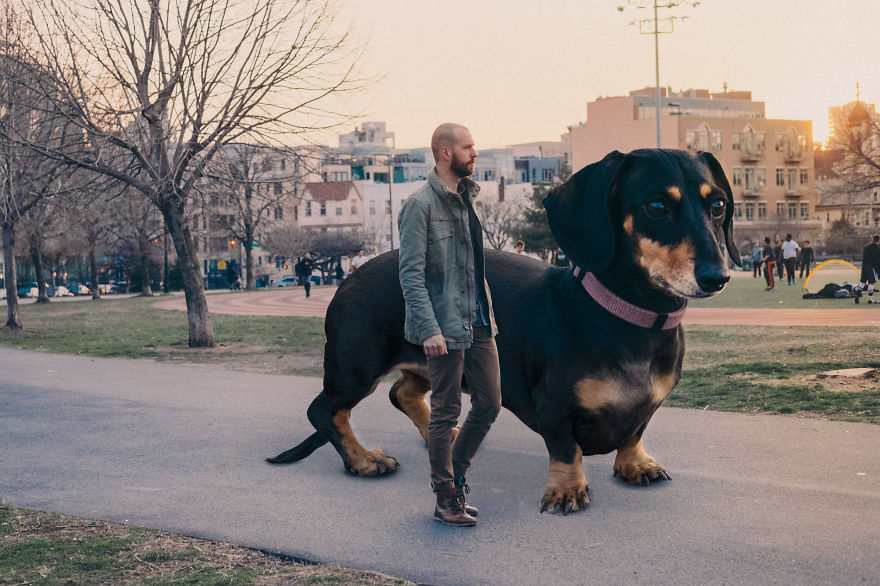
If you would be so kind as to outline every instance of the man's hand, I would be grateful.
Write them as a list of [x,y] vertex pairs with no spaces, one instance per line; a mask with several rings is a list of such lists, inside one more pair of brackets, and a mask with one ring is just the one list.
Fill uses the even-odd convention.
[[447,354],[447,348],[444,336],[441,334],[437,334],[423,341],[423,349],[426,356],[431,357],[436,357]]

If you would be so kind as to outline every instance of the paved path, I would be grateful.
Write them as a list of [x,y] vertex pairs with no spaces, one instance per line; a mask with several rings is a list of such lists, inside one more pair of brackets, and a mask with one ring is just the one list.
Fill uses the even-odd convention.
[[[861,308],[845,309],[754,309],[689,307],[684,318],[684,324],[727,325],[825,326],[853,326],[880,325],[880,306],[866,306]],[[209,311],[220,314],[286,316],[305,316],[324,317],[329,302],[336,290],[334,286],[312,287],[311,299],[306,299],[302,288],[281,288],[248,292],[215,294],[208,296]],[[185,301],[181,295],[157,302],[156,306],[167,309],[185,311]]]
[[42,354],[0,349],[0,495],[12,504],[143,525],[247,545],[319,561],[332,561],[436,584],[847,584],[880,582],[880,426],[661,408],[648,428],[645,443],[675,480],[633,489],[611,477],[612,455],[586,458],[593,502],[587,510],[564,517],[538,513],[538,502],[547,475],[547,455],[541,439],[504,410],[475,461],[470,479],[472,501],[482,510],[478,527],[466,531],[433,523],[426,450],[411,422],[388,405],[385,383],[354,412],[353,427],[367,446],[383,448],[402,462],[401,470],[388,478],[364,479],[347,476],[336,453],[327,445],[299,464],[277,467],[262,461],[305,437],[311,429],[303,413],[321,384],[317,378],[248,374],[195,366]]

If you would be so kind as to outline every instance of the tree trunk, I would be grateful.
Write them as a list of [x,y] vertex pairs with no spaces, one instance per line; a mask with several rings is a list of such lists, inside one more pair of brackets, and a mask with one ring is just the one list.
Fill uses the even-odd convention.
[[42,263],[42,257],[40,251],[40,244],[38,238],[35,236],[31,238],[30,247],[30,251],[34,267],[38,291],[38,296],[35,303],[48,303],[50,300],[48,296],[45,278]]
[[141,239],[139,243],[140,253],[140,258],[142,277],[142,289],[141,296],[148,297],[152,297],[153,293],[151,287],[150,258],[148,253],[149,241],[145,239]]
[[251,238],[251,242],[246,241],[242,243],[245,248],[245,266],[246,270],[245,273],[246,279],[245,290],[255,290],[255,281],[253,261],[253,251],[252,244],[253,240]]
[[90,281],[92,300],[101,300],[99,285],[99,279],[95,246],[93,238],[89,238],[89,253]]
[[4,255],[4,279],[7,295],[6,303],[7,307],[7,318],[6,327],[12,329],[21,329],[22,327],[19,316],[19,309],[17,293],[17,284],[15,254],[15,243],[14,228],[4,224],[0,229],[2,233],[2,240]]
[[[203,278],[192,238],[188,228],[185,223],[182,210],[169,200],[161,209],[167,227],[170,233],[177,255],[182,274],[184,290],[187,307],[189,338],[188,343],[189,347],[214,347],[214,335],[206,300]],[[167,200],[173,199],[169,196]]]

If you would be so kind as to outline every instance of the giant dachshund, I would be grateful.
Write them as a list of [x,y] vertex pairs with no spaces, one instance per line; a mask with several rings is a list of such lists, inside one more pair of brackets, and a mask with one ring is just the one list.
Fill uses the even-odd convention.
[[[581,457],[617,451],[613,470],[632,485],[670,476],[644,449],[642,437],[649,420],[680,379],[685,343],[681,320],[688,298],[705,298],[719,293],[730,278],[723,248],[735,263],[741,262],[732,237],[733,200],[730,186],[718,161],[709,153],[645,149],[625,154],[615,152],[581,170],[550,193],[544,202],[553,236],[575,266],[573,270],[546,266],[543,262],[508,253],[486,251],[486,271],[499,331],[497,342],[501,370],[502,404],[544,439],[550,458],[550,473],[540,504],[541,511],[578,510],[590,502]],[[424,397],[430,390],[422,348],[404,340],[404,300],[398,280],[398,254],[395,250],[369,261],[340,286],[327,311],[323,390],[308,407],[308,418],[317,431],[299,445],[268,461],[283,464],[303,459],[328,441],[334,445],[348,471],[364,477],[394,472],[399,462],[379,449],[366,450],[357,440],[349,423],[351,410],[373,391],[386,374],[397,368],[402,374],[389,391],[392,404],[411,418],[426,441],[429,409]]]

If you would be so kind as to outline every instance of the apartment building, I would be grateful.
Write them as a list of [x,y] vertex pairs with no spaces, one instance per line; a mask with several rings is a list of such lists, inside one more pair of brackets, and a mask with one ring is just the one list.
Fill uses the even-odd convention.
[[[667,88],[661,88],[661,147],[711,152],[721,163],[733,190],[736,222],[735,235],[743,250],[764,237],[781,238],[790,232],[798,239],[820,240],[825,223],[816,211],[818,199],[815,183],[811,121],[765,118],[765,103],[752,100],[750,91],[724,91],[716,94],[699,88],[673,93]],[[656,146],[656,105],[654,87],[630,92],[629,96],[605,97],[588,103],[586,123],[571,128],[573,171],[600,159],[613,150],[627,151]]]

